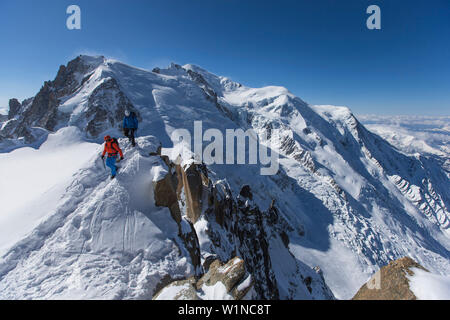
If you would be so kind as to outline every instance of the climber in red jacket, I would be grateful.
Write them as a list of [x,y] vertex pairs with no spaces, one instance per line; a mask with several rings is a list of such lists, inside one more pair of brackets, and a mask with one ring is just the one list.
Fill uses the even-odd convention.
[[120,156],[120,160],[124,159],[122,151],[119,146],[117,139],[113,138],[112,138],[108,135],[104,137],[105,143],[105,145],[101,158],[104,159],[106,153],[108,153],[108,158],[107,156],[106,164],[111,170],[111,179],[114,179],[116,175],[117,171],[117,166],[115,165],[117,158],[118,153]]

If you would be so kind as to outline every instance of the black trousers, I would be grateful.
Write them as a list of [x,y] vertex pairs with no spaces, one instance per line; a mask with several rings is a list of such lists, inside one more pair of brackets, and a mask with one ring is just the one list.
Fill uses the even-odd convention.
[[132,128],[124,128],[124,135],[129,138],[129,139],[133,146],[135,145],[135,133],[136,129]]

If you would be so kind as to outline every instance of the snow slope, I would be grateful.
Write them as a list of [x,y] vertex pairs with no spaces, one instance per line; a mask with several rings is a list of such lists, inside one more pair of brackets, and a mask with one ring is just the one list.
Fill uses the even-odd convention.
[[92,152],[98,151],[99,145],[91,143],[84,142],[80,131],[74,127],[67,127],[54,134],[50,134],[47,140],[39,149],[25,148],[18,149],[12,152],[0,154],[0,190],[2,209],[3,213],[0,217],[0,254],[4,254],[6,249],[30,232],[54,210],[66,188],[72,181],[72,176],[91,156]]
[[[0,299],[107,299],[150,298],[157,283],[166,273],[180,277],[192,274],[192,266],[187,259],[179,256],[179,247],[182,251],[182,243],[176,243],[178,229],[167,208],[156,208],[154,202],[151,169],[164,164],[159,157],[149,157],[145,150],[157,146],[155,138],[148,137],[137,139],[142,154],[128,146],[124,150],[128,158],[120,164],[120,173],[115,180],[109,180],[109,174],[103,168],[99,159],[99,146],[87,153],[88,157],[87,166],[78,170],[74,175],[71,183],[63,193],[57,206],[47,213],[47,219],[35,228],[33,232],[15,245],[0,261]],[[122,138],[120,144],[125,144]]]
[[[279,218],[276,224],[263,223],[261,227],[268,243],[271,273],[268,277],[276,280],[280,298],[312,298],[299,287],[299,276],[308,274],[307,268],[319,265],[327,283],[337,298],[350,298],[373,273],[393,259],[409,256],[436,274],[448,274],[450,270],[449,172],[441,158],[403,153],[364,127],[347,107],[311,106],[281,87],[250,88],[192,65],[181,66],[174,64],[165,69],[143,70],[110,59],[81,56],[75,77],[68,76],[70,86],[58,87],[59,99],[54,113],[58,123],[48,122],[48,115],[31,114],[25,110],[40,110],[39,105],[27,106],[17,121],[23,124],[49,123],[57,129],[72,126],[79,128],[87,141],[100,142],[105,133],[119,135],[120,118],[125,106],[134,108],[141,119],[139,133],[141,147],[158,145],[154,137],[166,148],[174,147],[170,137],[175,129],[183,128],[193,132],[194,121],[202,120],[203,130],[214,128],[222,131],[239,128],[274,133],[274,148],[280,155],[278,174],[268,176],[260,175],[261,165],[207,165],[208,175],[215,184],[226,186],[233,198],[237,198],[243,185],[249,185],[253,194],[252,205],[267,213],[274,199]],[[195,271],[187,255],[177,256],[175,247],[181,243],[174,231],[173,221],[167,220],[169,210],[153,206],[151,177],[166,171],[160,159],[126,147],[126,160],[116,181],[108,181],[106,174],[97,162],[98,150],[91,152],[85,167],[77,171],[57,206],[45,214],[47,220],[5,254],[0,263],[0,298],[149,298],[162,276],[168,274],[173,278],[193,275]],[[201,249],[202,263],[211,255],[228,260],[241,243],[203,214],[194,225]],[[313,290],[313,298],[324,297]]]
[[450,276],[444,275],[433,274],[417,268],[413,268],[414,275],[408,277],[410,282],[409,286],[411,290],[414,294],[419,300],[450,300]]

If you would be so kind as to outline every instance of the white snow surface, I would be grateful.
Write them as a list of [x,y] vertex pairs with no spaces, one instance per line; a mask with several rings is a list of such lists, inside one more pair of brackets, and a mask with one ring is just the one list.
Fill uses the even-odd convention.
[[187,299],[187,297],[183,295],[183,292],[190,289],[190,283],[186,283],[182,285],[170,285],[162,289],[158,296],[155,300],[172,300],[179,299],[183,300],[183,298]]
[[203,284],[199,297],[203,300],[234,300],[232,296],[228,293],[226,287],[220,280],[213,285],[209,286],[205,284]]
[[450,300],[450,275],[443,275],[435,274],[416,268],[412,268],[411,270],[415,274],[412,276],[408,276],[410,289],[419,300]]
[[228,293],[224,284],[220,281],[219,281],[213,285],[209,286],[205,284],[198,291],[194,290],[191,285],[187,283],[180,285],[170,285],[162,289],[155,300],[185,300],[189,298],[189,294],[185,294],[190,291],[196,294],[199,299],[206,300],[233,300],[233,297]]
[[98,151],[99,145],[82,141],[80,129],[73,127],[67,127],[54,134],[50,134],[47,140],[39,149],[27,148],[21,148],[9,153],[0,154],[0,202],[2,206],[2,215],[0,215],[0,256],[12,245],[32,230],[55,209],[65,189],[72,181],[73,174],[83,166],[91,156],[93,152]]
[[[99,156],[102,149],[99,145],[83,150],[88,158],[86,165],[80,167],[72,177],[71,182],[63,192],[57,205],[48,209],[45,219],[35,228],[33,232],[17,243],[0,261],[0,299],[110,299],[151,298],[157,282],[166,274],[185,276],[192,273],[192,266],[187,259],[179,256],[179,244],[175,243],[178,231],[176,223],[171,217],[168,209],[155,207],[153,196],[151,169],[165,165],[159,157],[151,157],[134,149],[121,138],[120,143],[125,146],[126,160],[120,163],[120,173],[114,180],[110,180],[108,171],[103,168]],[[143,146],[157,140],[151,137],[137,139],[137,143]],[[52,147],[66,148],[56,138]],[[63,135],[66,129],[61,129],[56,135]]]

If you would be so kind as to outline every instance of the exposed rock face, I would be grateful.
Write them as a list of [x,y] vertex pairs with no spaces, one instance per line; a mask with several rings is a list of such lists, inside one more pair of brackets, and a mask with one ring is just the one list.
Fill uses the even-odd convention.
[[45,82],[44,85],[35,97],[32,103],[23,113],[23,123],[29,126],[36,126],[44,128],[48,130],[53,131],[59,121],[64,119],[64,115],[59,113],[57,109],[60,103],[59,99],[63,97],[74,93],[82,83],[79,77],[86,73],[90,72],[90,66],[84,63],[80,56],[69,62],[67,66],[61,66],[54,80]]
[[87,72],[88,66],[84,65],[80,57],[78,57],[68,63],[67,67],[61,66],[54,81],[46,81],[36,96],[32,99],[28,105],[21,104],[15,99],[10,99],[10,106],[9,119],[19,116],[17,122],[13,125],[17,128],[13,130],[9,129],[9,135],[15,138],[23,137],[27,137],[25,128],[40,127],[51,131],[54,130],[58,122],[63,119],[63,115],[59,114],[57,109],[60,103],[59,98],[72,93],[78,88],[80,84],[77,80],[77,73],[82,73]]
[[3,137],[5,139],[12,139],[16,137],[22,137],[25,143],[30,143],[35,142],[36,138],[31,129],[21,124],[20,120],[14,118],[9,120],[8,120],[3,124],[2,129],[0,132],[0,137]]
[[55,89],[50,81],[47,81],[35,97],[33,102],[30,107],[23,112],[23,123],[29,126],[36,126],[44,128],[48,130],[54,130],[58,120],[57,108],[59,103],[58,101],[59,95]]
[[253,199],[253,196],[251,192],[250,187],[249,185],[245,185],[241,188],[240,195],[241,196],[245,198],[247,198],[251,200]]
[[[268,236],[264,228],[264,221],[265,217],[258,207],[249,205],[246,199],[250,200],[252,196],[249,189],[245,193],[242,189],[240,195],[248,193],[248,197],[244,197],[240,196],[237,201],[237,209],[236,213],[237,217],[234,222],[234,230],[240,242],[240,250],[245,260],[250,262],[248,265],[249,270],[258,280],[258,284],[254,288],[259,294],[267,299],[279,299],[279,295],[277,283],[275,276],[272,270],[272,263],[269,252],[267,240]],[[259,259],[253,259],[256,255]]]
[[[178,280],[167,285],[156,293],[153,298],[155,300],[163,299],[186,300],[196,300],[218,298],[207,294],[208,288],[217,288],[218,291],[224,287],[227,295],[235,300],[239,300],[245,297],[253,287],[253,283],[251,275],[246,271],[244,261],[238,257],[234,257],[225,264],[218,260],[214,260],[209,267],[209,269],[197,282],[194,277],[184,280]],[[169,296],[168,293],[171,289],[177,291]]]
[[163,206],[169,208],[173,219],[179,224],[181,220],[181,214],[180,209],[178,203],[178,199],[176,191],[176,187],[178,183],[177,178],[175,174],[168,173],[163,179],[155,183],[154,187],[155,199],[155,204],[158,206]]
[[186,217],[191,223],[195,223],[200,216],[203,206],[203,197],[209,183],[205,165],[192,164],[184,168],[169,161],[167,157],[163,156],[163,159],[169,168],[169,172],[164,179],[155,185],[155,197],[156,205],[161,206],[165,206],[169,208],[175,220],[179,220],[178,216],[181,216],[181,210],[180,206],[186,210]]
[[96,137],[105,130],[111,127],[119,127],[122,123],[124,112],[127,109],[133,112],[137,115],[138,120],[142,120],[138,111],[133,106],[129,100],[120,89],[116,79],[110,78],[97,87],[89,97],[86,115],[87,121],[87,125],[85,129],[89,136]]
[[[179,166],[175,167],[173,164],[165,162],[168,164],[168,172],[164,178],[154,183],[154,194],[155,204],[158,206],[163,206],[169,208],[172,218],[178,223],[178,235],[182,240],[190,256],[192,263],[196,269],[196,276],[199,276],[202,272],[199,244],[198,238],[194,228],[192,222],[182,217],[179,202],[180,199],[178,190],[190,188],[189,186],[184,184],[185,179],[181,179],[181,171],[185,174],[183,169]],[[163,158],[166,162],[168,160]]]
[[8,119],[11,119],[15,117],[19,112],[22,106],[20,102],[16,99],[14,98],[9,100],[9,106]]
[[198,281],[196,285],[199,291],[203,285],[212,286],[219,282],[223,283],[228,293],[229,293],[237,300],[242,298],[250,289],[252,285],[251,281],[248,281],[248,284],[241,287],[238,286],[239,283],[247,279],[249,275],[246,271],[244,261],[238,257],[235,257],[225,264],[221,263],[219,259],[212,262],[207,273]]
[[[241,243],[241,254],[250,273],[255,274],[258,281],[255,289],[261,297],[268,299],[278,299],[277,283],[272,270],[265,231],[262,225],[262,213],[257,207],[249,208],[246,203],[246,198],[252,199],[251,188],[247,185],[242,188],[240,198],[236,202],[231,200],[232,196],[229,189],[219,191],[217,187],[213,187],[208,178],[206,168],[202,165],[192,164],[185,170],[179,165],[174,165],[165,159],[169,166],[169,173],[155,185],[155,198],[156,204],[168,207],[171,211],[172,216],[178,223],[181,221],[180,206],[185,206],[187,219],[193,223],[197,221],[203,209],[207,212],[215,211],[216,215],[215,220],[222,226],[238,237]],[[202,206],[203,192],[208,192],[208,205]],[[221,247],[221,240],[212,234],[217,246]]]
[[410,269],[413,268],[419,268],[428,271],[409,257],[405,257],[391,262],[388,265],[383,267],[365,284],[360,289],[353,298],[353,300],[416,300],[415,296],[409,287],[409,281],[406,275],[410,276],[414,274]]
[[[208,234],[216,249],[218,254],[222,255],[226,254],[224,248],[229,248],[231,254],[238,254],[244,261],[246,268],[253,278],[254,282],[254,290],[258,299],[297,299],[302,295],[304,300],[311,294],[324,299],[334,299],[333,293],[326,285],[321,272],[310,270],[308,266],[300,264],[292,255],[288,248],[289,242],[288,232],[293,230],[284,219],[273,201],[268,210],[261,210],[252,200],[254,196],[249,185],[245,185],[241,188],[240,193],[237,197],[233,196],[228,186],[220,182],[211,186],[210,199],[210,205],[206,212],[205,218],[216,223],[212,223]],[[300,280],[297,284],[292,282],[288,284],[288,288],[283,288],[281,292],[274,268],[283,269],[283,273]],[[277,250],[277,256],[286,261],[273,261],[273,250]],[[289,268],[283,268],[290,264]]]
[[[300,284],[291,283],[292,287],[287,290],[291,292],[291,298],[295,297],[299,290],[304,292],[305,298],[315,290],[320,290],[313,294],[328,299],[334,298],[320,273],[310,270],[305,272],[289,251],[289,238],[287,232],[292,231],[292,227],[286,222],[273,201],[269,208],[265,212],[253,203],[253,194],[249,185],[243,185],[238,196],[233,196],[231,190],[225,182],[215,183],[209,179],[206,166],[198,164],[190,164],[185,168],[180,165],[172,163],[167,156],[162,156],[169,169],[165,177],[155,184],[155,201],[157,205],[168,207],[172,216],[179,225],[190,223],[192,231],[181,237],[192,247],[191,258],[199,263],[202,256],[204,270],[210,269],[208,276],[204,275],[202,279],[208,283],[215,282],[215,274],[214,270],[219,261],[230,261],[237,255],[241,257],[241,262],[252,277],[255,296],[260,299],[277,299],[289,297],[289,293],[280,294],[271,254],[270,243],[280,249],[289,261],[295,267],[287,270],[292,276],[300,278]],[[211,223],[207,232],[213,244],[213,252],[201,253],[195,229],[191,225],[198,221],[202,217]],[[177,284],[186,290],[182,297],[192,296],[192,283],[187,280]],[[235,279],[223,280],[228,291],[232,291]],[[240,297],[246,293],[236,291],[233,296]]]
[[[77,88],[79,84],[79,79],[77,79],[77,75],[83,75],[90,72],[90,68],[89,64],[83,63],[81,56],[79,56],[73,60],[69,62],[67,66],[61,65],[58,72],[56,77],[53,82],[53,86],[60,92],[60,95],[66,95],[74,92]],[[100,58],[104,60],[104,56]]]
[[177,171],[181,172],[182,180],[184,188],[186,203],[186,207],[187,215],[188,219],[193,223],[197,221],[202,211],[202,203],[203,189],[208,185],[209,181],[207,177],[206,170],[205,166],[200,165],[196,164],[192,164],[185,170],[178,170],[180,169],[179,165]]

